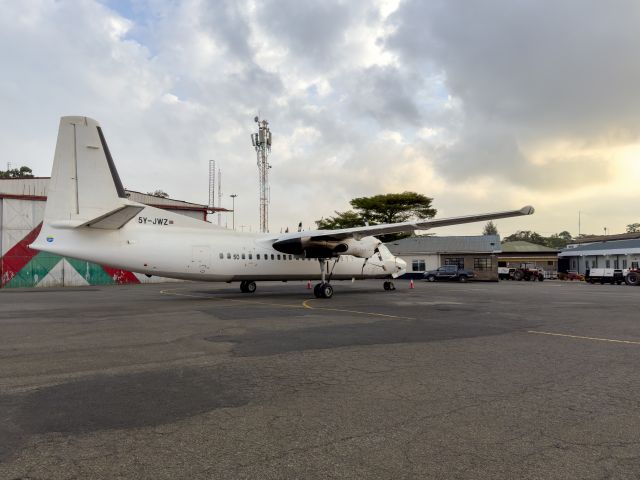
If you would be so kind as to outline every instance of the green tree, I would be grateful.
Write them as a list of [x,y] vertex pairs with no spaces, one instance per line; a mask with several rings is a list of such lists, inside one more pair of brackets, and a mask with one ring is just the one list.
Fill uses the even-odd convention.
[[32,169],[26,166],[21,166],[23,167],[13,169],[9,169],[4,171],[0,169],[0,178],[33,178],[34,176],[32,172]]
[[351,200],[350,204],[362,218],[366,219],[371,224],[394,223],[407,221],[412,218],[419,219],[425,219],[432,218],[438,211],[432,207],[433,199],[424,195],[413,192],[406,191],[401,193],[396,193],[376,195],[371,197],[361,197]]
[[503,240],[504,242],[515,241],[525,241],[536,244],[541,245],[546,245],[546,238],[536,232],[530,231],[517,231],[517,232],[504,238]]
[[148,195],[152,195],[158,197],[164,198],[168,198],[169,196],[169,194],[164,191],[160,189],[158,189],[153,192],[147,192]]
[[626,231],[628,233],[636,233],[640,232],[640,223],[633,223],[628,225],[627,224]]
[[526,241],[532,243],[557,249],[565,248],[568,243],[572,240],[571,234],[567,231],[563,231],[559,233],[546,237],[532,231],[519,231],[504,238],[503,242],[516,241]]
[[498,235],[498,231],[496,225],[491,221],[489,221],[485,226],[483,230],[483,235]]
[[[423,219],[432,218],[438,211],[432,207],[433,199],[424,195],[413,192],[404,192],[400,193],[375,195],[371,197],[359,197],[349,201],[354,210],[343,212],[335,212],[337,216],[320,219],[316,223],[319,229],[333,229],[348,228],[366,225],[374,225],[384,223],[395,223],[407,221],[411,219]],[[386,242],[409,236],[409,234],[380,235],[381,240]]]
[[557,234],[553,234],[549,237],[547,237],[545,241],[545,245],[552,248],[560,249],[565,248],[568,243],[573,239],[571,235],[568,231],[564,231]]
[[346,228],[350,228],[365,225],[365,220],[357,213],[352,210],[344,212],[335,212],[336,216],[321,219],[316,222],[318,228],[332,230]]

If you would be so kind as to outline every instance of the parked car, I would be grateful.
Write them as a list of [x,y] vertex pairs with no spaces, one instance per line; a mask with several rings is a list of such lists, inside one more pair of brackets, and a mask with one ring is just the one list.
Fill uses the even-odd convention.
[[464,282],[475,277],[474,272],[460,268],[455,265],[445,265],[435,270],[424,272],[424,279],[431,282],[438,281],[457,281]]

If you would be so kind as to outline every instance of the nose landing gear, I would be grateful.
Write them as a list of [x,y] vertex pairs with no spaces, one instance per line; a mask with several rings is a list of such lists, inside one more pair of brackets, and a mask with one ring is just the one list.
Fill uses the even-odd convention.
[[385,291],[394,290],[396,290],[394,283],[390,281],[386,281],[383,283],[383,287]]

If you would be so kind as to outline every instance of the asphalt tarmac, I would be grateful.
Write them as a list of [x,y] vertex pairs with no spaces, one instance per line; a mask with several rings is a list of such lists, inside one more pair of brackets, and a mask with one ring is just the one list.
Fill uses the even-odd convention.
[[264,283],[255,294],[240,294],[238,285],[186,283],[155,285],[0,291],[0,479],[327,479],[332,478],[403,479],[425,478],[452,479],[640,478],[640,287],[556,282],[519,282],[443,284],[396,282],[397,291],[383,292],[381,281],[336,283],[332,300],[315,299],[304,283]]

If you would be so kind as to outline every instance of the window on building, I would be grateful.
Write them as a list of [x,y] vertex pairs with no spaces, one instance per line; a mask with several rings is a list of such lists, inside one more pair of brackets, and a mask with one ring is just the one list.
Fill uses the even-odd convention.
[[220,259],[224,259],[224,254],[222,253],[220,253],[219,256]]
[[455,258],[451,257],[453,258],[445,258],[444,263],[445,266],[450,265],[454,265],[461,269],[464,268],[464,258]]
[[612,268],[617,269],[619,268],[619,260],[617,259],[615,259],[613,265],[615,266]]
[[421,259],[413,259],[412,262],[412,271],[417,272],[423,272],[426,270],[425,265],[425,260]]
[[589,261],[587,259],[585,262],[585,267],[586,269],[590,269]]
[[491,258],[474,258],[474,270],[489,270],[493,267],[492,266]]
[[631,268],[633,269],[637,269],[639,264],[640,263],[636,261],[632,261],[634,262],[631,262]]
[[625,269],[627,268],[627,259],[623,259],[622,262],[622,268]]
[[610,268],[610,261],[611,260],[607,259],[605,261],[605,268]]
[[573,267],[570,267],[574,270],[576,270],[577,266],[576,260],[574,258],[571,262],[571,266]]
[[548,261],[547,264],[549,266],[553,266],[554,264],[554,262],[552,261]]

